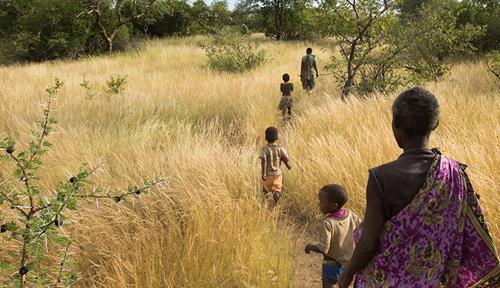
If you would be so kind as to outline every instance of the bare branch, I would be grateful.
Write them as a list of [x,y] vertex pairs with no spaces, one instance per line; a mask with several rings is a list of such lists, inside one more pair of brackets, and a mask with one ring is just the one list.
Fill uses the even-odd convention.
[[356,24],[358,32],[358,34],[361,34],[360,22],[359,19],[360,19],[359,14],[357,9],[356,0],[353,0],[352,2],[348,0],[345,1],[350,4],[352,8],[356,18]]

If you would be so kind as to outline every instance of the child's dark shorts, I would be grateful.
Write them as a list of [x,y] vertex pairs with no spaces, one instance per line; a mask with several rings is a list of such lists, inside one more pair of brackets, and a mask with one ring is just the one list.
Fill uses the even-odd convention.
[[333,262],[329,262],[325,261],[322,266],[322,276],[324,280],[325,281],[332,283],[337,283],[340,276],[344,270],[344,269],[341,264]]

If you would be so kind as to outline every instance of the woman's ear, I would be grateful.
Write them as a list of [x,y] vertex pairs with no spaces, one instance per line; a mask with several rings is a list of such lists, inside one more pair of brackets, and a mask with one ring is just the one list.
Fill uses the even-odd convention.
[[438,119],[435,125],[432,130],[434,130],[438,127],[440,122],[439,123],[439,119]]

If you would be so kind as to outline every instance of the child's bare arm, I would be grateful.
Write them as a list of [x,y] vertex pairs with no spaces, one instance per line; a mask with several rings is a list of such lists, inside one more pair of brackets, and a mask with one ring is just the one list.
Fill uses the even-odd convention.
[[309,254],[310,252],[311,251],[325,255],[328,251],[330,247],[331,237],[332,228],[330,223],[326,221],[323,221],[323,226],[321,230],[320,231],[320,238],[318,243],[316,244],[312,244],[310,243],[305,246],[305,253]]
[[285,148],[282,147],[281,153],[282,151],[282,153],[280,157],[280,161],[284,163],[289,170],[291,169],[291,167],[289,157],[287,152]]
[[313,67],[316,72],[316,77],[319,77],[319,74],[316,63],[316,60],[314,60],[313,65]]
[[305,253],[308,254],[312,251],[318,253],[325,255],[324,254],[324,253],[318,245],[309,243],[309,244],[306,245],[304,251],[305,249]]
[[261,177],[264,181],[266,177],[265,171],[266,169],[266,165],[265,160],[264,158],[261,158]]
[[290,162],[288,159],[285,161],[283,161],[286,166],[290,171],[291,167]]

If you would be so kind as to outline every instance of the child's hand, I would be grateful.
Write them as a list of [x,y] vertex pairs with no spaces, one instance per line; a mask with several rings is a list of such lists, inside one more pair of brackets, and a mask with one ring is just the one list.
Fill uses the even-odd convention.
[[304,250],[306,254],[310,254],[311,249],[312,251],[312,246],[314,245],[310,244],[307,244],[304,249]]
[[348,288],[352,282],[354,277],[354,276],[349,273],[342,273],[338,282],[338,287],[341,288]]
[[263,181],[266,181],[266,175],[262,175],[261,178]]

